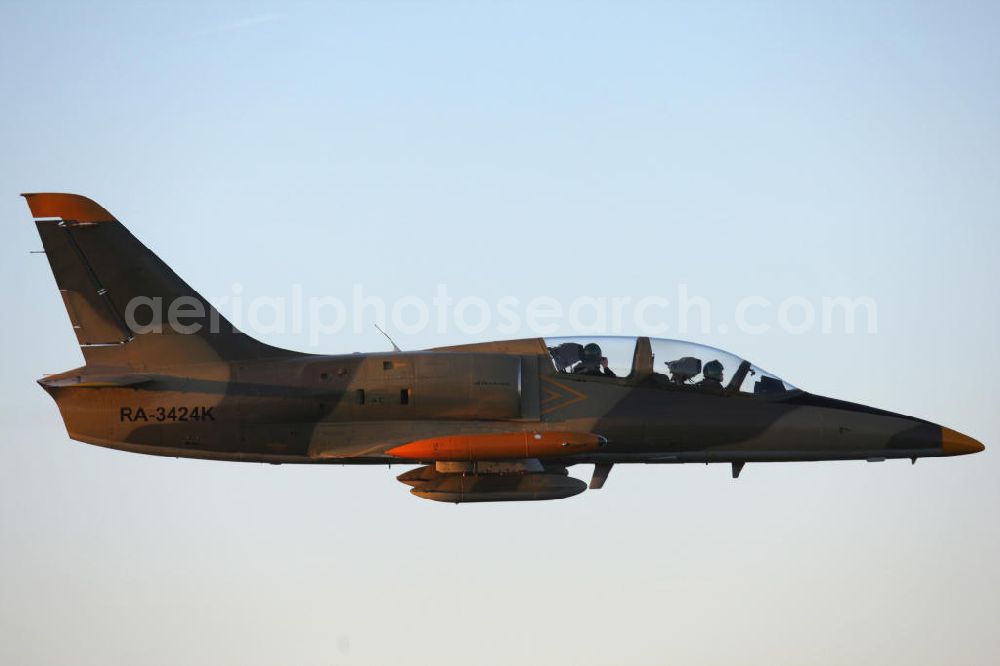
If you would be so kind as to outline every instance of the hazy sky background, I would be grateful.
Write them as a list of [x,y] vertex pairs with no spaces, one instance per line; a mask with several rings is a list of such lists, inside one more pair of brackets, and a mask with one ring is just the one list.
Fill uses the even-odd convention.
[[[14,664],[504,664],[509,663],[992,664],[1000,660],[1000,503],[997,265],[1000,224],[1000,7],[995,3],[179,3],[3,3],[0,7],[0,212],[6,231],[0,273],[7,303],[0,340],[5,351],[0,398],[0,662]],[[82,362],[44,256],[20,191],[77,191],[102,203],[198,290],[214,301],[240,283],[245,298],[303,290],[349,300],[354,283],[383,298],[430,297],[439,283],[455,294],[485,297],[672,296],[681,282],[723,314],[744,297],[870,296],[879,304],[877,334],[699,333],[688,337],[734,351],[808,390],[925,417],[981,439],[988,452],[964,459],[748,466],[737,482],[725,466],[617,466],[604,489],[561,502],[451,506],[418,500],[393,478],[403,469],[244,465],[144,457],[68,441],[54,405],[33,380]],[[308,331],[262,335],[273,344],[327,354],[388,348],[368,322],[310,346]],[[431,331],[395,337],[405,350],[469,341],[468,336]]]

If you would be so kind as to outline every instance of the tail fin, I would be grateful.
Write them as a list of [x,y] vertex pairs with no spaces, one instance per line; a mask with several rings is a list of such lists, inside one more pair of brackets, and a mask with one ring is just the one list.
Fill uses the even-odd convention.
[[[288,355],[293,353],[263,344],[238,331],[108,212],[90,199],[75,194],[39,193],[24,195],[34,218],[49,262],[88,366],[111,366],[141,369],[225,360],[239,360]],[[185,333],[167,324],[166,314],[173,303],[185,316]],[[144,325],[136,327],[133,321],[142,317]]]

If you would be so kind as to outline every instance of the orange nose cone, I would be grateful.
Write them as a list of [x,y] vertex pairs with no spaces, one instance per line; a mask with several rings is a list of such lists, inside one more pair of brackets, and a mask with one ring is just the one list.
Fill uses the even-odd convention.
[[946,456],[963,455],[981,452],[985,449],[984,445],[978,441],[959,432],[946,428],[942,428],[942,453]]

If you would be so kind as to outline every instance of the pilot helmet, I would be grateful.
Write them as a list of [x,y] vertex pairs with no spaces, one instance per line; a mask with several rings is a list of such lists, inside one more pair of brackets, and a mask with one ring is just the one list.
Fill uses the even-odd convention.
[[583,347],[583,360],[587,363],[599,363],[602,357],[602,351],[599,345],[595,343],[589,343]]
[[705,364],[703,368],[703,374],[705,378],[715,380],[721,383],[723,380],[723,364],[716,359]]

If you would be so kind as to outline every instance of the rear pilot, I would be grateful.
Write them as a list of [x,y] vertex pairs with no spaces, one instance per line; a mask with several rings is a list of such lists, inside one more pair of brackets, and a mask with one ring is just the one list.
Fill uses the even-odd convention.
[[713,360],[705,364],[703,368],[703,379],[696,384],[700,388],[719,393],[723,392],[723,371],[724,369],[722,363],[717,360]]

